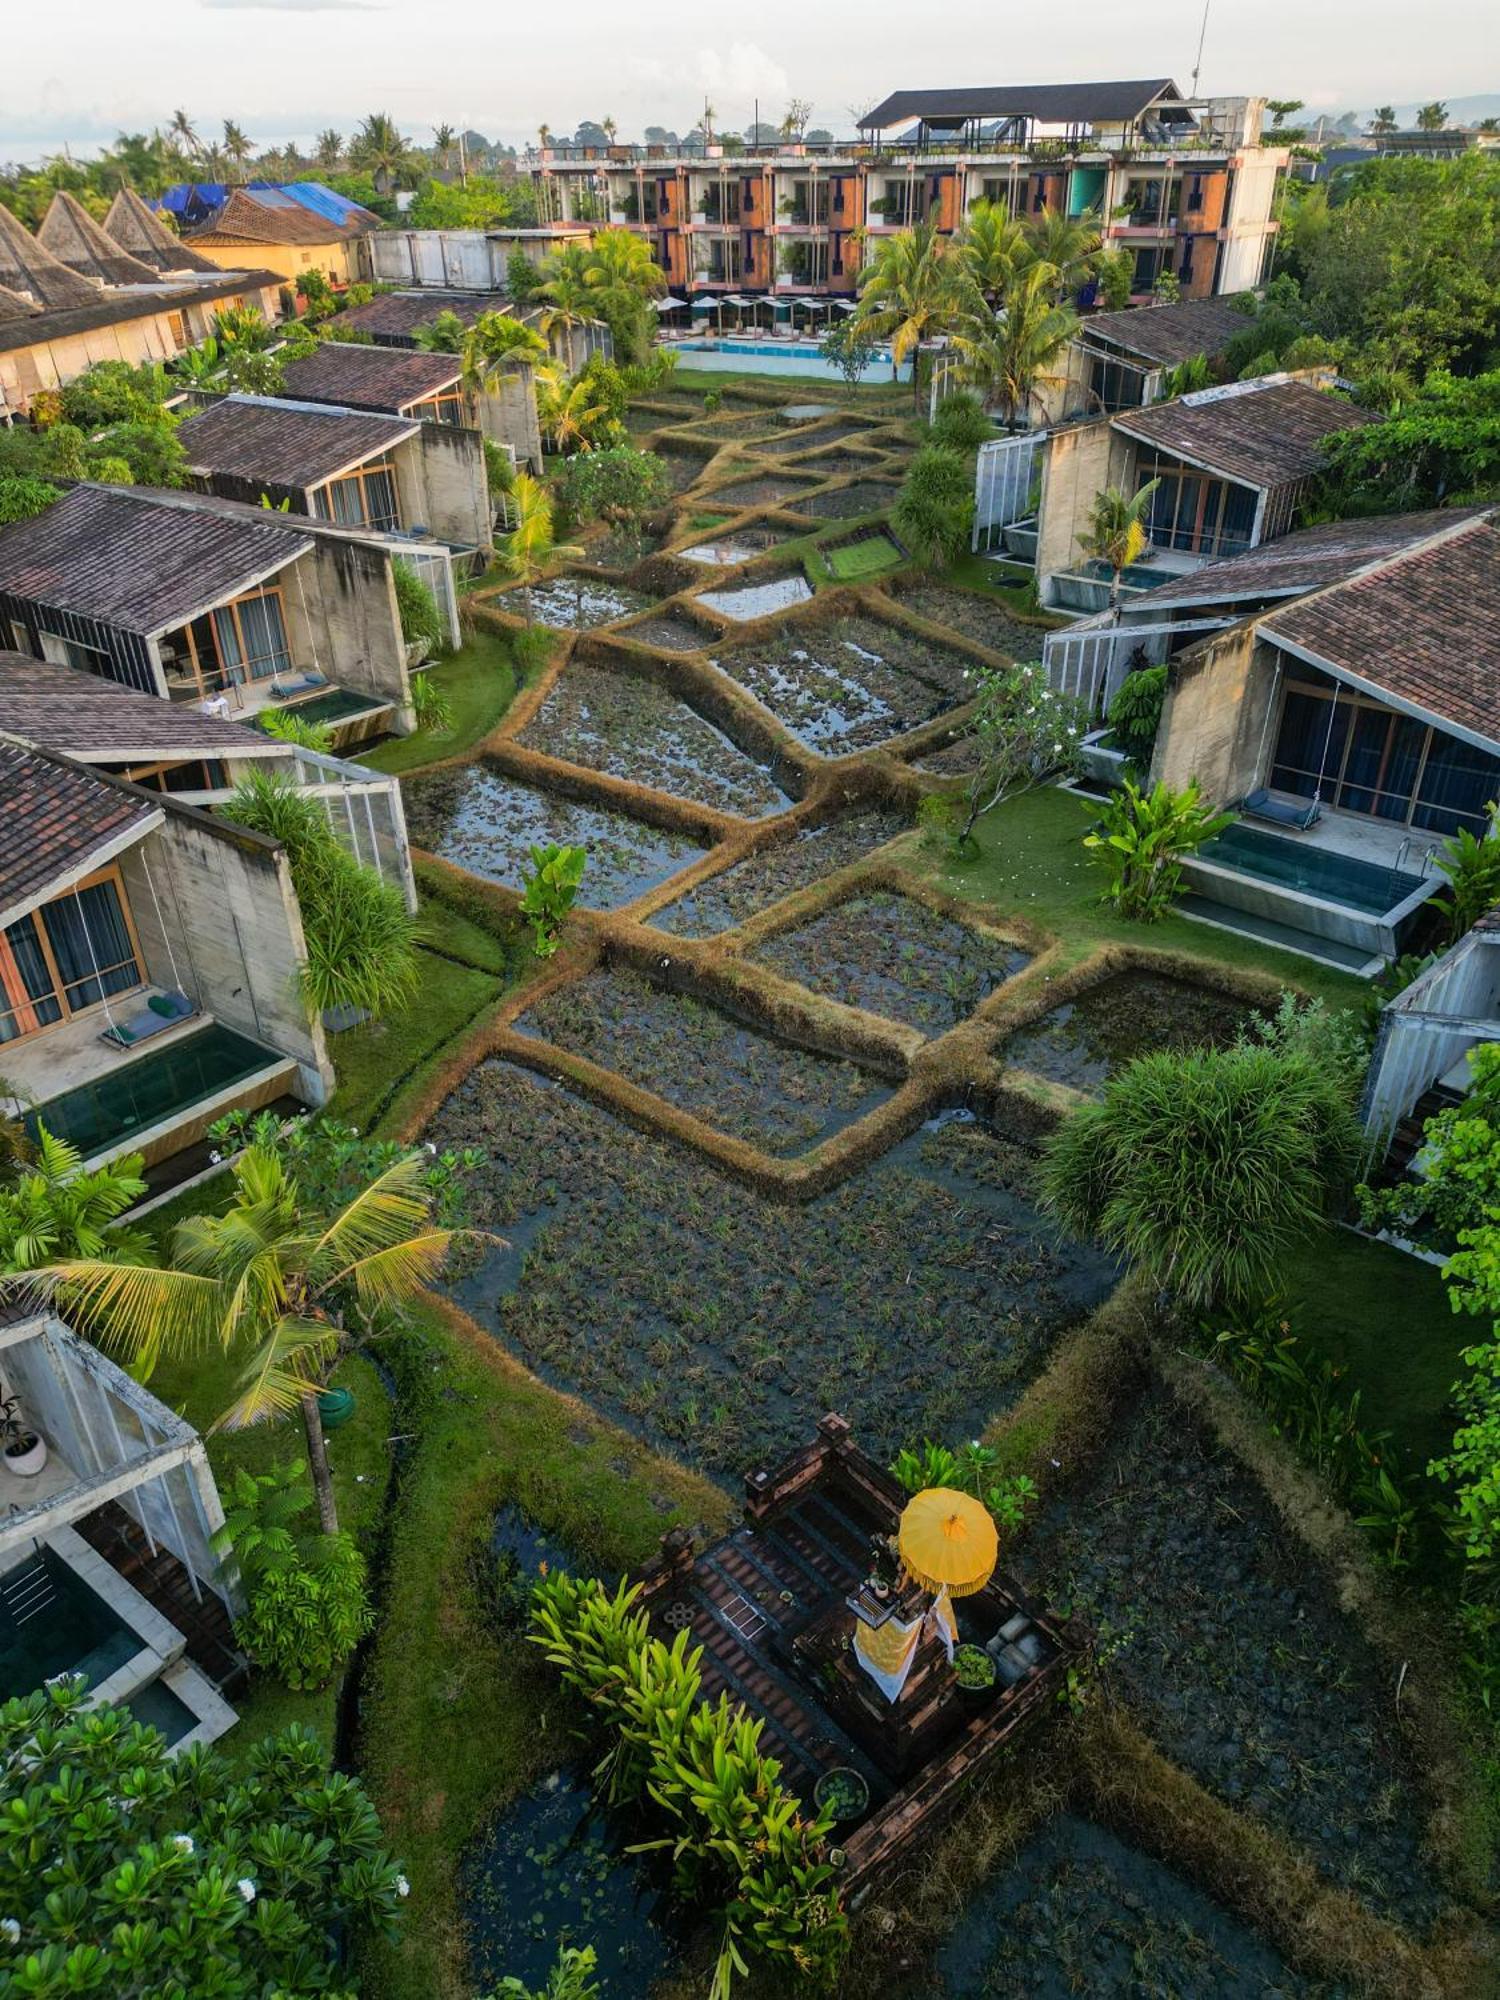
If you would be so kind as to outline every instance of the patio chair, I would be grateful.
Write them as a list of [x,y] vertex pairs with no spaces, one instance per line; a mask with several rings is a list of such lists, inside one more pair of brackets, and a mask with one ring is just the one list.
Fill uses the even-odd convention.
[[1307,831],[1321,819],[1322,806],[1317,800],[1306,801],[1278,797],[1267,789],[1260,788],[1248,795],[1243,802],[1241,809],[1245,816],[1292,831]]
[[113,1022],[98,1036],[100,1041],[121,1048],[132,1048],[186,1019],[198,1011],[197,1005],[178,989],[164,994],[153,995],[141,1009],[123,1020]]

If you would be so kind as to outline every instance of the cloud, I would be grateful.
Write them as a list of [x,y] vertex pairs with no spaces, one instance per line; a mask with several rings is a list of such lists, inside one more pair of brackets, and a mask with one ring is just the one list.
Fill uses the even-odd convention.
[[200,0],[201,7],[213,11],[281,11],[293,13],[310,13],[326,11],[384,11],[374,0]]
[[771,104],[788,96],[790,87],[787,71],[755,43],[735,42],[725,50],[703,46],[676,59],[632,58],[628,66],[632,76],[659,89],[691,90],[696,97],[706,96],[726,113],[735,105],[746,105],[760,98],[763,117]]

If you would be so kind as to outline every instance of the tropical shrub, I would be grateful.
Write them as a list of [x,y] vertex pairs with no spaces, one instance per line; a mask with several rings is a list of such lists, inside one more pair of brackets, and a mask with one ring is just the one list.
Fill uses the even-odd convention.
[[1047,1141],[1042,1164],[1043,1198],[1068,1228],[1131,1260],[1156,1285],[1197,1309],[1258,1301],[1273,1293],[1282,1257],[1333,1214],[1348,1190],[1360,1152],[1361,1134],[1340,1079],[1324,1073],[1304,1055],[1264,1047],[1240,1046],[1140,1056],[1110,1077],[1101,1100],[1073,1112]]
[[45,511],[60,495],[60,489],[41,477],[23,476],[0,476],[0,526],[35,517]]
[[1431,905],[1448,919],[1449,943],[1457,943],[1479,919],[1500,904],[1500,827],[1496,827],[1500,808],[1492,801],[1487,809],[1488,823],[1484,835],[1476,837],[1469,829],[1460,829],[1446,841],[1436,860],[1449,885],[1447,892],[1432,899]]
[[1253,1014],[1240,1039],[1252,1044],[1270,1047],[1282,1054],[1297,1055],[1339,1081],[1351,1108],[1358,1105],[1368,1066],[1371,1038],[1363,1015],[1351,1009],[1331,1010],[1322,998],[1307,1000],[1284,990],[1273,1014]]
[[275,740],[289,743],[320,753],[328,753],[332,747],[334,732],[330,724],[309,719],[294,709],[267,709],[258,720],[263,733]]
[[1001,667],[976,667],[973,671],[976,712],[969,731],[978,756],[965,785],[961,815],[956,816],[954,842],[960,855],[974,851],[974,825],[985,813],[1056,774],[1066,774],[1075,768],[1087,720],[1080,703],[1053,690],[1040,661]]
[[40,1127],[33,1158],[10,1184],[0,1184],[0,1275],[35,1270],[65,1257],[120,1258],[133,1255],[140,1240],[131,1232],[110,1227],[147,1192],[140,1153],[126,1155],[93,1169],[86,1168],[76,1147]]
[[448,628],[433,590],[411,567],[399,560],[393,564],[393,579],[403,639],[409,644],[423,641],[430,651],[442,649],[448,642]]
[[411,1159],[415,1170],[413,1178],[430,1217],[440,1228],[457,1229],[469,1221],[469,1177],[484,1164],[485,1154],[478,1148],[436,1150],[429,1145],[413,1154],[397,1141],[377,1139],[324,1114],[305,1114],[288,1120],[271,1111],[234,1110],[209,1127],[209,1139],[221,1155],[235,1154],[250,1146],[275,1155],[294,1177],[303,1203],[319,1214],[329,1215],[346,1206],[401,1161]]
[[642,1849],[671,1852],[678,1892],[723,1902],[723,1932],[709,2000],[726,2000],[736,1975],[747,1974],[749,1953],[804,1976],[831,1980],[847,1949],[847,1926],[823,1849],[833,1823],[827,1813],[804,1819],[797,1798],[780,1782],[780,1765],[759,1748],[763,1725],[723,1695],[712,1705],[701,1700],[700,1648],[688,1651],[688,1632],[679,1631],[670,1647],[649,1635],[646,1615],[635,1608],[640,1586],[622,1583],[612,1595],[598,1582],[553,1575],[537,1585],[531,1636],[607,1731],[608,1747],[600,1771],[616,1803],[652,1801],[669,1822],[668,1835],[642,1843]]
[[1130,762],[1143,770],[1148,767],[1159,726],[1166,695],[1167,669],[1165,665],[1137,667],[1127,673],[1110,704],[1106,719],[1115,744],[1122,750]]
[[333,834],[322,805],[285,779],[253,774],[241,783],[224,808],[225,817],[280,841],[285,846],[302,916],[308,961],[301,978],[308,1003],[320,1010],[352,1006],[378,1015],[408,1002],[418,986],[417,928],[398,889],[355,860]]
[[1095,498],[1089,510],[1087,529],[1078,538],[1082,552],[1107,565],[1111,573],[1109,605],[1112,610],[1118,607],[1123,572],[1141,559],[1149,545],[1148,524],[1150,504],[1161,481],[1153,478],[1130,496],[1115,488],[1104,488]]
[[933,569],[946,569],[968,546],[974,508],[974,475],[969,459],[940,444],[934,442],[921,447],[912,458],[894,509],[894,522],[904,543]]
[[584,553],[580,548],[559,542],[554,532],[555,520],[552,496],[546,485],[528,473],[515,473],[506,509],[511,528],[496,546],[501,566],[521,587],[527,626],[532,625],[532,589],[553,562],[577,559]]
[[0,1768],[7,1805],[0,1824],[0,1992],[28,1996],[97,1995],[277,1995],[279,2000],[331,1999],[349,1989],[340,1969],[338,1939],[344,1930],[393,1933],[407,1885],[384,1847],[378,1819],[358,1780],[326,1770],[326,1753],[315,1737],[296,1727],[260,1743],[237,1766],[199,1745],[171,1754],[159,1733],[117,1706],[84,1709],[84,1686],[74,1678],[0,1706]]
[[1201,805],[1196,780],[1179,793],[1159,781],[1150,791],[1142,791],[1128,775],[1097,809],[1097,829],[1084,836],[1084,846],[1098,855],[1110,874],[1104,897],[1123,917],[1142,922],[1155,922],[1168,913],[1181,887],[1180,860],[1231,823],[1232,813],[1217,813]]
[[666,463],[657,455],[628,445],[616,445],[581,453],[568,460],[555,484],[559,504],[569,524],[580,524],[602,519],[625,526],[639,541],[644,517],[671,499],[671,483]]
[[929,434],[933,442],[948,450],[970,456],[996,433],[978,397],[971,392],[960,391],[946,397],[939,406],[930,426]]
[[593,1976],[597,1966],[597,1956],[592,1946],[574,1947],[564,1945],[559,1948],[558,1957],[544,1987],[537,1989],[528,1988],[516,1975],[507,1975],[485,2000],[603,2000],[603,1990]]
[[321,1687],[329,1681],[373,1623],[364,1559],[348,1532],[324,1534],[305,1524],[314,1500],[303,1466],[280,1462],[263,1475],[236,1467],[226,1501],[224,1526],[214,1535],[215,1552],[232,1558],[246,1592],[247,1609],[235,1622],[236,1635],[252,1663],[294,1689]]
[[582,847],[553,844],[530,848],[531,869],[522,871],[523,892],[520,904],[522,914],[533,930],[533,954],[540,959],[553,955],[559,947],[561,926],[576,899],[587,861],[587,851]]
[[1025,1474],[1001,1476],[998,1472],[999,1454],[975,1439],[956,1453],[941,1444],[925,1439],[919,1449],[902,1448],[889,1469],[905,1492],[913,1495],[929,1487],[944,1487],[968,1493],[986,1505],[1002,1533],[1019,1527],[1038,1495],[1034,1482]]
[[833,365],[850,388],[857,386],[878,350],[879,342],[873,331],[856,317],[844,316],[828,328],[819,343],[818,351],[821,358]]
[[[1422,1175],[1385,1187],[1361,1186],[1357,1191],[1362,1223],[1370,1229],[1388,1229],[1417,1243],[1418,1247],[1448,1255],[1457,1244],[1467,1250],[1500,1250],[1500,1056],[1500,1044],[1479,1043],[1469,1053],[1470,1086],[1459,1104],[1446,1107],[1426,1122],[1422,1135]],[[1468,1290],[1468,1263],[1455,1260],[1447,1269],[1460,1288],[1454,1309],[1500,1314],[1500,1285],[1492,1304],[1487,1285]]]
[[454,710],[448,695],[432,678],[430,672],[414,675],[411,682],[413,706],[419,728],[434,735],[450,734],[454,726]]

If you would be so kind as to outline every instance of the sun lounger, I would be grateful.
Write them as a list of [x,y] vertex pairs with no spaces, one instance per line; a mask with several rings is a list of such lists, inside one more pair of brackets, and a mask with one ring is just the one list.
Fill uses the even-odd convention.
[[124,1048],[134,1047],[193,1015],[197,1010],[196,1004],[179,990],[154,996],[137,1012],[122,1020],[115,1021],[100,1034],[99,1039],[114,1046]]
[[1321,805],[1315,800],[1308,801],[1280,798],[1262,787],[1247,796],[1241,809],[1246,816],[1290,830],[1307,831],[1321,818]]
[[286,699],[328,686],[327,677],[315,669],[307,669],[291,680],[272,680],[270,691],[276,699]]

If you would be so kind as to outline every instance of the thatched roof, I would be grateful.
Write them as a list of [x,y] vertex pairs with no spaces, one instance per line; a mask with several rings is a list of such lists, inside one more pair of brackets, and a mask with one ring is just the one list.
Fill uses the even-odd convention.
[[160,273],[194,271],[214,275],[221,268],[193,250],[168,228],[134,190],[126,188],[117,193],[104,224],[105,233],[129,255]]
[[0,203],[0,285],[46,309],[60,309],[96,304],[100,296],[98,287],[60,261],[24,228],[15,215]]
[[128,254],[94,220],[72,194],[61,190],[57,191],[36,234],[39,244],[70,269],[110,287],[157,283],[160,274]]

